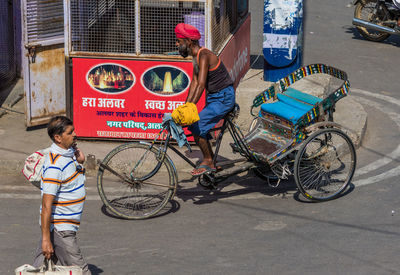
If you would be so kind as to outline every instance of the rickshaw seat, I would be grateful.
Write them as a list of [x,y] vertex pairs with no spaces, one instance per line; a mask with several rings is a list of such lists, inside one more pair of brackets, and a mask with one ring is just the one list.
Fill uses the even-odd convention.
[[284,94],[278,94],[277,97],[278,100],[286,104],[303,111],[306,112],[310,110],[313,106],[313,105],[306,103],[301,102],[294,98],[292,98]]
[[272,114],[290,121],[295,125],[299,119],[314,107],[314,106],[322,101],[320,98],[310,95],[289,87],[283,94],[277,94],[277,101],[270,103],[265,103],[261,105],[261,110],[268,113]]
[[322,100],[322,99],[317,97],[300,91],[290,87],[288,87],[284,94],[291,97],[303,102],[313,105],[317,105],[316,104],[321,102]]
[[[278,96],[278,101],[271,103],[265,103],[261,105],[261,110],[268,113],[281,117],[295,124],[296,124],[299,119],[305,114],[313,108],[313,105],[305,104],[298,102],[289,101],[287,97]],[[293,104],[289,104],[289,102],[292,103]],[[280,99],[286,100],[284,101]]]
[[[276,101],[278,102],[270,103],[266,103],[261,105],[261,110],[267,113],[272,114],[285,119],[292,122],[294,125],[298,120],[302,116],[307,112],[305,111],[297,108],[291,105],[289,105],[281,101]],[[310,110],[313,107],[311,106]]]

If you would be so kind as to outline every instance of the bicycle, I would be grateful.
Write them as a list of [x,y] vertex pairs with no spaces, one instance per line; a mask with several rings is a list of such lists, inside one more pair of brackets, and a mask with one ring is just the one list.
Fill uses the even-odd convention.
[[[348,94],[349,86],[346,72],[321,64],[315,64],[301,68],[270,87],[254,99],[251,113],[256,116],[248,132],[245,136],[234,121],[239,112],[238,104],[225,116],[222,126],[211,130],[218,131],[213,161],[219,169],[215,172],[206,173],[198,177],[199,184],[207,188],[213,188],[221,181],[232,175],[253,169],[257,176],[267,181],[270,186],[277,187],[281,180],[293,175],[299,191],[308,199],[316,201],[324,201],[338,198],[348,186],[354,174],[356,163],[356,155],[354,145],[346,133],[340,129],[345,128],[333,122],[334,103]],[[103,203],[113,214],[125,219],[143,219],[151,217],[160,212],[176,193],[178,180],[177,171],[173,162],[167,153],[169,148],[194,168],[196,165],[170,143],[171,139],[170,125],[166,123],[152,142],[138,141],[118,146],[109,153],[100,164],[98,174],[98,190]],[[294,82],[302,78],[315,73],[327,73],[344,81],[340,87],[323,99],[319,100],[294,92],[288,88]],[[282,104],[290,96],[299,96],[303,100],[317,100],[307,112],[303,110],[297,119],[292,121],[281,114],[274,113],[273,106],[266,102],[271,98],[288,112],[293,111],[294,106]],[[241,158],[222,163],[216,163],[223,136],[227,130],[233,139],[232,150],[240,154]],[[258,115],[253,114],[253,108],[262,105]]]

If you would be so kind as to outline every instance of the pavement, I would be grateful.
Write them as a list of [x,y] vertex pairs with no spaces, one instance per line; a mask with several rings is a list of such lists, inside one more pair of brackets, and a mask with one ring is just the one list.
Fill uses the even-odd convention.
[[[23,98],[24,93],[23,80],[19,79],[8,88],[0,92],[0,175],[21,173],[25,158],[36,150],[42,149],[51,145],[45,126],[27,130],[25,122],[25,102]],[[367,114],[362,105],[353,98],[350,90],[350,95],[340,100],[337,105],[333,120],[352,131],[347,131],[357,149],[361,144],[367,125]],[[241,108],[237,123],[245,134],[253,118],[250,114],[250,107],[255,96],[270,86],[272,84],[263,80],[263,72],[259,69],[250,69],[241,81],[237,91],[237,101]],[[85,164],[88,174],[94,176],[97,172],[97,164],[116,146],[126,142],[116,141],[105,141],[79,140],[78,145],[88,158]],[[338,86],[331,77],[324,75],[313,75],[293,84],[294,88],[317,95],[325,94]],[[220,151],[221,159],[233,159],[239,157],[235,155],[229,145],[230,138],[228,133],[224,138]],[[172,152],[168,152],[179,171],[188,172],[193,168]],[[200,161],[201,153],[197,147],[193,147],[193,152],[189,153],[186,148],[179,149],[194,162]]]

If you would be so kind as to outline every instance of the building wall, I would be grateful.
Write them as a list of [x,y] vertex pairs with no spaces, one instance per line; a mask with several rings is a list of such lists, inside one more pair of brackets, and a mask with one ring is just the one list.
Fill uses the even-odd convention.
[[14,32],[15,34],[14,25],[14,12],[13,1],[9,0],[0,0],[0,88],[2,88],[10,83],[16,77],[17,73],[16,58],[15,53],[15,47]]

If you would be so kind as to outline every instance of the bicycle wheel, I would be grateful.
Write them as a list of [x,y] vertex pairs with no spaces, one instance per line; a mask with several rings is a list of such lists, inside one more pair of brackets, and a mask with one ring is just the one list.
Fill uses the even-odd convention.
[[106,207],[113,213],[118,216],[127,219],[144,219],[155,215],[162,209],[172,197],[176,189],[177,181],[176,173],[169,159],[165,158],[160,162],[161,157],[160,152],[157,148],[150,148],[150,145],[141,143],[129,143],[117,147],[110,152],[104,159],[100,165],[97,180],[98,190],[101,198]]
[[299,190],[306,198],[317,201],[325,201],[338,197],[341,193],[349,184],[353,176],[356,165],[356,155],[354,146],[350,138],[340,130],[331,128],[320,130],[314,133],[304,141],[297,154],[296,153],[294,175],[296,184]]

